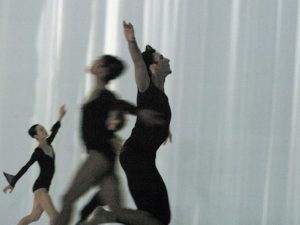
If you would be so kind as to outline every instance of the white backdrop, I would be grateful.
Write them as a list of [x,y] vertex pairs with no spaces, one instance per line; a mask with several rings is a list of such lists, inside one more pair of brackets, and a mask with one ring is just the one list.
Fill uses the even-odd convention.
[[[56,206],[60,208],[60,199],[75,170],[85,155],[79,137],[79,122],[80,104],[90,88],[90,77],[85,74],[84,69],[96,56],[106,53],[118,55],[126,61],[127,69],[122,78],[110,86],[125,99],[135,102],[136,94],[132,65],[122,31],[122,20],[131,21],[135,26],[137,41],[141,47],[148,43],[170,58],[173,72],[167,80],[166,91],[169,97],[173,114],[171,126],[174,141],[161,149],[158,154],[158,166],[168,187],[172,211],[172,225],[300,225],[300,147],[299,143],[300,125],[300,2],[296,0],[109,0],[0,0],[0,169],[14,174],[29,158],[36,143],[27,134],[27,129],[34,123],[41,123],[49,129],[57,118],[59,105],[65,103],[68,111],[54,145],[56,152],[56,172],[50,192]],[[14,224],[31,210],[33,197],[31,187],[39,171],[36,164],[21,179],[11,195],[0,194],[0,212],[1,224]],[[134,207],[126,185],[123,171],[119,169],[123,184],[123,190],[126,206]],[[128,127],[119,134],[126,140],[135,120],[129,117]],[[47,224],[47,218],[45,214],[36,225]],[[0,184],[3,188],[7,183],[2,175]],[[80,200],[79,205],[87,201],[86,197]]]

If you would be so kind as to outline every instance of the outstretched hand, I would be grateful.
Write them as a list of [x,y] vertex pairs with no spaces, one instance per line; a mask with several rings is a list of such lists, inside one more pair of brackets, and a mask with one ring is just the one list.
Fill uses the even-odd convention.
[[64,116],[66,113],[65,104],[63,105],[59,108],[59,120],[61,120]]
[[161,117],[163,114],[153,110],[147,109],[141,109],[140,111],[139,109],[138,115],[137,115],[141,121],[145,124],[149,126],[160,126],[164,125],[166,121],[162,118]]
[[13,187],[11,185],[7,185],[3,190],[4,193],[8,193],[7,192],[11,193],[13,191]]
[[133,25],[129,22],[130,23],[126,23],[125,21],[123,21],[123,25],[124,33],[125,37],[128,42],[132,42],[135,41],[135,37]]

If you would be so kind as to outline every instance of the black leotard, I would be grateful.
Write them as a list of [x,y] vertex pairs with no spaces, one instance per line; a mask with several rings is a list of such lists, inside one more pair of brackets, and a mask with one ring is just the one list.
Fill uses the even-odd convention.
[[147,126],[142,123],[138,117],[135,125],[129,138],[125,143],[121,151],[120,160],[122,166],[127,176],[129,189],[138,208],[150,212],[164,224],[169,224],[170,220],[170,209],[167,191],[164,182],[157,169],[155,163],[156,153],[159,147],[166,139],[168,135],[171,116],[171,112],[167,96],[151,82],[148,89],[142,93],[138,91],[137,100],[137,105],[138,109],[149,109],[154,110],[160,113],[165,122],[163,125],[157,126]]
[[171,118],[171,110],[169,105],[168,98],[165,93],[158,88],[151,82],[148,88],[145,92],[138,92],[137,99],[137,105],[138,109],[150,109],[155,111],[161,113],[161,117],[166,122],[160,126],[145,126],[145,123],[141,122],[138,116],[136,121],[135,126],[132,131],[130,138],[127,140],[127,144],[132,145],[141,144],[144,146],[150,144],[154,142],[160,142],[165,140],[168,135],[169,130],[169,126]]
[[[13,188],[17,182],[25,173],[30,167],[33,163],[37,161],[40,167],[40,173],[33,186],[33,192],[38,189],[41,188],[46,188],[48,191],[55,171],[55,155],[52,157],[44,153],[44,152],[40,147],[36,147],[30,159],[21,169],[15,176],[11,176],[11,175],[5,173],[9,183]],[[51,148],[52,148],[51,144],[55,137],[60,127],[60,122],[58,121],[52,126],[51,131],[51,135],[47,138],[47,142]]]
[[82,110],[81,128],[81,132],[82,138],[87,150],[95,150],[104,154],[109,160],[113,162],[115,158],[115,154],[110,139],[114,137],[114,131],[108,130],[106,126],[106,121],[108,117],[110,111],[115,110],[120,110],[125,111],[132,114],[135,114],[136,107],[127,102],[122,100],[118,100],[113,93],[105,89],[100,91],[97,97],[83,105]]

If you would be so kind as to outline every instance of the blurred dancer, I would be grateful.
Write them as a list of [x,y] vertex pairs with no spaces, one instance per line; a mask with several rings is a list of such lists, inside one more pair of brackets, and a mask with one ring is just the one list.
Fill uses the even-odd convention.
[[[102,189],[99,193],[101,198],[110,208],[113,212],[107,212],[100,207],[96,209],[94,219],[98,220],[97,215],[101,214],[101,222],[118,222],[135,225],[161,224],[148,213],[139,211],[120,208],[119,185],[114,170],[115,155],[119,144],[119,140],[114,134],[113,129],[109,129],[110,122],[107,122],[112,112],[117,111],[123,111],[141,116],[144,122],[151,121],[149,118],[155,118],[155,114],[150,110],[138,110],[125,102],[117,99],[112,92],[107,89],[107,84],[112,80],[120,76],[124,66],[122,62],[116,57],[109,55],[104,55],[94,61],[90,69],[90,73],[95,76],[95,87],[88,99],[82,107],[82,115],[81,128],[82,138],[86,147],[88,154],[87,158],[80,167],[76,174],[63,198],[63,207],[55,225],[68,225],[72,214],[75,201],[93,186],[99,185]],[[82,224],[94,224],[93,221],[86,221]],[[155,123],[160,123],[159,119],[152,121]]]

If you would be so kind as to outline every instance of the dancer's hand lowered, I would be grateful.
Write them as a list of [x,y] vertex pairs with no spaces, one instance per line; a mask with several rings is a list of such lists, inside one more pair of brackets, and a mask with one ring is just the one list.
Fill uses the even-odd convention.
[[11,193],[13,191],[13,187],[11,185],[7,185],[3,190],[4,193],[8,193],[6,192]]

